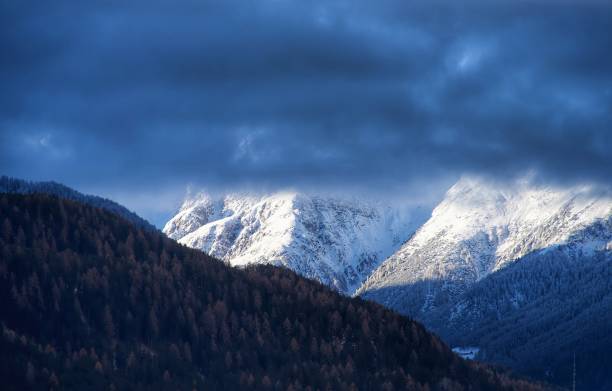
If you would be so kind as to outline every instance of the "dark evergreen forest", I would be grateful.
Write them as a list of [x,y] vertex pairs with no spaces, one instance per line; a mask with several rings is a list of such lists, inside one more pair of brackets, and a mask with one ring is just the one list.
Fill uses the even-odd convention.
[[546,387],[517,379],[502,370],[460,359],[443,343],[417,323],[379,305],[356,298],[348,298],[286,269],[264,266],[237,270],[196,250],[186,248],[158,233],[135,225],[106,210],[42,194],[0,194],[0,383],[4,390],[43,389],[139,389],[370,390],[542,390]]

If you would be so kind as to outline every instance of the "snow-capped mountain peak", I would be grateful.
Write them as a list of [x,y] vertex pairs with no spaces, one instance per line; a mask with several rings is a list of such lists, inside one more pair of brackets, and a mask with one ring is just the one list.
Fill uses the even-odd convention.
[[186,199],[178,213],[164,226],[164,232],[169,236],[188,246],[197,248],[237,266],[255,263],[268,263],[286,266],[305,276],[314,278],[347,294],[352,294],[374,268],[401,245],[422,221],[424,216],[421,210],[402,208],[393,208],[374,201],[317,196],[291,191],[285,191],[266,195],[230,194],[216,199],[204,193]]
[[608,234],[587,236],[579,234],[599,219],[609,218],[612,214],[612,198],[608,195],[596,193],[590,186],[578,186],[563,188],[539,185],[527,179],[503,184],[476,178],[464,177],[447,192],[444,199],[434,210],[430,219],[418,229],[414,236],[380,266],[359,289],[358,293],[415,316],[447,301],[448,297],[459,294],[471,284],[504,267],[509,263],[528,254],[571,243],[578,243],[581,252],[605,250],[608,242]]

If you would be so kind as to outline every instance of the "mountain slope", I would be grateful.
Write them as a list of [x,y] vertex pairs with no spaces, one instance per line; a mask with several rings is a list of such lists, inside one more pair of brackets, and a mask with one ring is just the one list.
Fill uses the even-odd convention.
[[[571,373],[568,369],[572,363],[574,353],[577,358],[577,389],[608,390],[612,388],[612,364],[608,358],[612,347],[612,315],[610,311],[612,304],[612,253],[604,251],[578,257],[573,256],[572,251],[562,246],[540,254],[531,254],[481,280],[447,304],[424,315],[423,320],[448,342],[456,346],[479,346],[479,359],[504,365],[558,384],[571,384]],[[603,224],[612,229],[612,218]]]
[[88,205],[39,194],[31,195],[0,194],[0,327],[0,376],[4,389],[283,389],[354,389],[537,390],[543,387],[512,379],[485,366],[460,359],[420,325],[374,303],[348,298],[287,270],[268,266],[234,269],[198,251],[181,246],[157,232],[144,230],[109,212]]
[[40,193],[53,195],[65,199],[77,201],[81,202],[110,211],[145,229],[152,230],[157,229],[147,221],[118,203],[104,198],[92,195],[86,195],[79,192],[64,185],[52,181],[44,182],[31,182],[5,176],[0,176],[0,193],[6,193],[27,194]]
[[163,230],[167,235],[190,247],[200,249],[235,266],[242,266],[255,263],[266,263],[285,266],[309,278],[313,278],[346,294],[352,294],[378,264],[395,250],[405,241],[422,220],[422,212],[418,210],[410,211],[383,206],[377,203],[310,196],[293,192],[286,192],[262,196],[232,194],[219,199],[214,199],[204,193],[186,200],[178,213],[166,225]]
[[504,186],[480,180],[464,178],[449,191],[445,199],[434,211],[431,218],[401,249],[382,264],[357,292],[365,298],[374,300],[418,319],[454,346],[477,346],[480,350],[478,359],[505,365],[529,374],[561,384],[568,384],[573,352],[578,356],[579,383],[584,389],[607,390],[612,386],[612,368],[606,358],[612,348],[609,330],[612,330],[612,318],[609,313],[612,296],[610,273],[612,269],[612,197],[588,187],[577,187],[562,189],[538,186],[526,181]]
[[574,235],[598,220],[612,215],[612,198],[598,193],[586,186],[567,189],[556,189],[534,185],[526,180],[504,185],[471,178],[463,178],[447,192],[445,199],[435,208],[430,219],[417,231],[415,235],[373,273],[359,290],[360,294],[418,318],[435,308],[443,305],[466,290],[469,286],[497,270],[530,253],[544,251],[562,244],[574,243],[581,248],[580,256],[609,247],[610,233],[584,231],[584,235]]

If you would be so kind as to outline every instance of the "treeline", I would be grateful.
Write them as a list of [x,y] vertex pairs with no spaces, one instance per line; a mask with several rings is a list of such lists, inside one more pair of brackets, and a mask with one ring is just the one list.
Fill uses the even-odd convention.
[[539,390],[545,387],[512,378],[491,368],[460,359],[419,324],[373,303],[344,297],[315,282],[300,277],[288,270],[267,266],[236,270],[198,251],[180,245],[158,233],[138,227],[105,210],[45,195],[0,194],[0,381],[4,390],[43,389],[186,389],[329,390],[381,389],[391,390]]
[[33,194],[42,194],[53,195],[66,200],[72,200],[107,210],[122,217],[131,223],[147,230],[157,230],[154,226],[147,221],[118,203],[108,199],[93,195],[86,195],[59,183],[51,181],[41,182],[32,182],[6,176],[0,176],[0,193]]

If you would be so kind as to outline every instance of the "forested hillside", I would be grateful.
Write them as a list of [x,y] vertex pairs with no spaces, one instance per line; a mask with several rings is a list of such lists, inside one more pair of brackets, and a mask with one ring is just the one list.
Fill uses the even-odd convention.
[[[576,355],[577,389],[596,390],[612,390],[612,363],[609,359],[612,343],[612,258],[610,251],[576,257],[568,255],[571,251],[565,245],[542,254],[533,254],[480,281],[464,294],[457,296],[450,304],[435,309],[428,314],[427,323],[440,326],[434,330],[455,346],[477,346],[481,349],[479,359],[502,364],[558,384],[572,385],[573,356]],[[597,224],[610,226],[610,219]]]
[[0,176],[0,193],[35,194],[37,193],[42,194],[54,195],[60,198],[76,201],[107,210],[120,216],[138,226],[148,230],[157,230],[154,226],[144,219],[125,207],[111,200],[97,196],[84,194],[62,184],[53,181],[37,182],[33,182],[5,176]]
[[353,389],[469,390],[538,390],[544,387],[511,378],[488,367],[460,359],[419,324],[373,303],[344,297],[323,286],[284,269],[267,266],[236,270],[196,250],[187,249],[161,234],[132,225],[120,217],[102,209],[41,194],[29,195],[1,194],[0,203],[0,377],[3,390],[44,389],[216,389],[332,390]]

